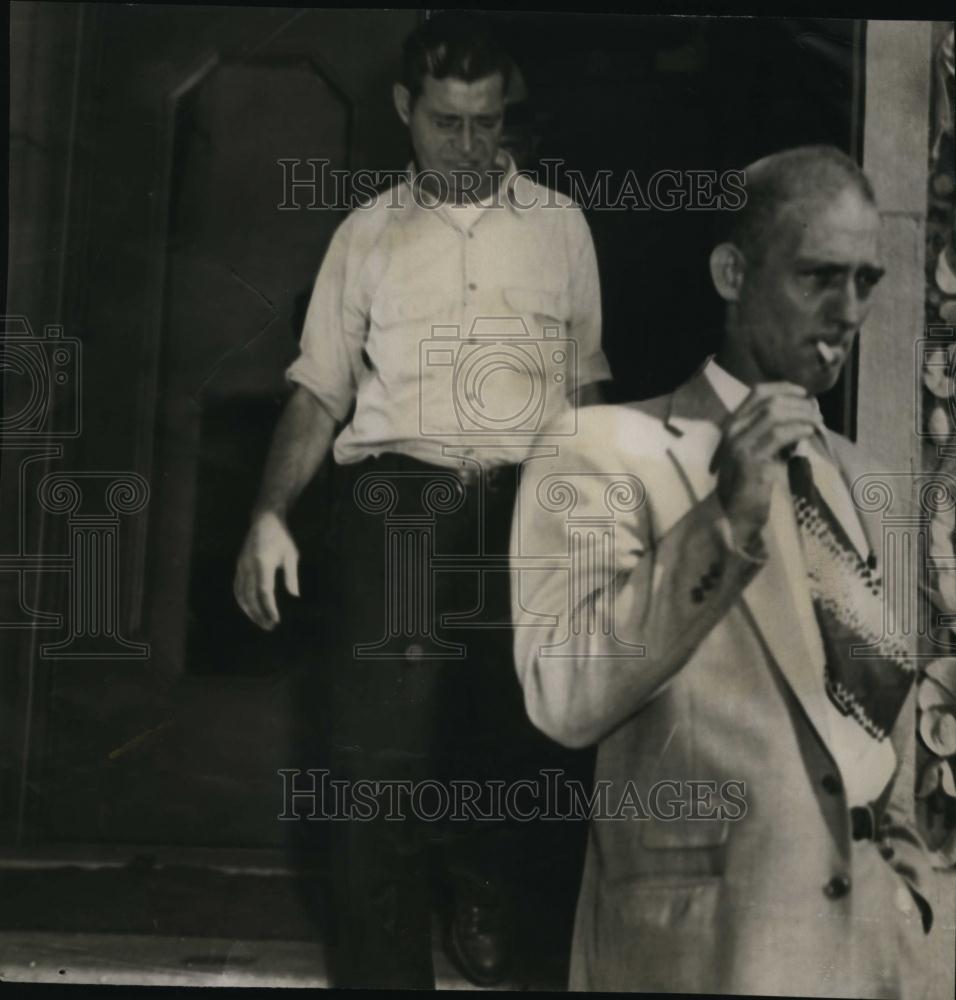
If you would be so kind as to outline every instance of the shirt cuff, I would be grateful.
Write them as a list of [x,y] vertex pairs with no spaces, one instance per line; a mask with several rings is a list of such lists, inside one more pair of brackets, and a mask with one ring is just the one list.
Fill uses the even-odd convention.
[[336,423],[342,423],[347,415],[351,405],[351,400],[345,404],[330,391],[328,385],[323,384],[323,380],[316,376],[312,365],[300,357],[286,370],[285,375],[286,380],[291,383],[301,385],[310,391],[333,418]]

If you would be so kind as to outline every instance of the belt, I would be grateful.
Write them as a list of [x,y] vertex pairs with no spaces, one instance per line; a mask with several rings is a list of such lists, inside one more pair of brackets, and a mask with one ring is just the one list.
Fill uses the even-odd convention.
[[851,831],[853,840],[874,840],[876,832],[875,814],[872,805],[851,807],[850,811]]
[[476,490],[484,480],[485,489],[493,493],[510,491],[514,492],[515,482],[515,464],[506,464],[484,468],[476,461],[459,460],[454,466],[428,463],[400,453],[387,452],[362,461],[354,470],[370,468],[393,471],[409,471],[440,474],[453,474],[458,478],[463,487]]

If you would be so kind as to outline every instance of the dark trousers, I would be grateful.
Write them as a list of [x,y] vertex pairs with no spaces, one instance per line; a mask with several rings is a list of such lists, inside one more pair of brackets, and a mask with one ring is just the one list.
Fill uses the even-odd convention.
[[[473,891],[494,893],[502,874],[498,866],[503,827],[494,815],[489,782],[533,776],[547,742],[528,722],[513,664],[507,556],[518,468],[512,465],[486,473],[467,463],[452,471],[396,455],[388,455],[336,470],[332,567],[340,599],[331,693],[331,778],[348,783],[370,783],[389,782],[392,791],[375,796],[375,816],[336,821],[331,828],[333,887],[338,933],[338,985],[424,988],[433,985],[427,854],[430,843],[441,842],[454,881],[470,881]],[[477,819],[453,818],[452,788],[455,781],[478,783]],[[416,785],[422,796],[396,809],[398,781]],[[450,795],[443,805],[441,787]]]

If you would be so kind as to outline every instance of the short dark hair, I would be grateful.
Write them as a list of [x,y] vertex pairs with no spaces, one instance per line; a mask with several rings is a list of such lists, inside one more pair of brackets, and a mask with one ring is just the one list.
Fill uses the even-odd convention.
[[403,69],[402,82],[409,91],[413,102],[420,94],[427,74],[436,79],[454,78],[470,83],[500,72],[506,92],[511,72],[511,61],[486,20],[467,12],[447,11],[435,14],[423,22],[407,38],[403,47]]
[[831,145],[811,145],[786,150],[767,156],[744,168],[745,205],[737,211],[720,213],[718,242],[732,242],[752,264],[761,262],[768,247],[768,238],[781,211],[786,205],[800,201],[818,200],[834,197],[848,188],[856,191],[864,201],[875,206],[876,199],[872,184],[857,163],[844,152]]

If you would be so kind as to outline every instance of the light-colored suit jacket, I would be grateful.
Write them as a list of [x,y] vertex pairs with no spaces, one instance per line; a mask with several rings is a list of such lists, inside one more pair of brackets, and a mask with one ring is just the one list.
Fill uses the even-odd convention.
[[[598,744],[595,783],[610,790],[611,812],[630,781],[649,818],[592,818],[572,948],[571,989],[870,997],[919,995],[919,962],[929,910],[918,888],[929,873],[928,858],[912,824],[913,695],[904,707],[893,735],[899,765],[891,793],[882,798],[883,841],[852,840],[849,808],[828,733],[822,673],[811,662],[797,612],[812,613],[808,590],[792,587],[782,562],[787,531],[796,531],[788,493],[775,491],[762,560],[737,550],[715,493],[716,477],[710,466],[727,413],[702,373],[669,396],[645,403],[578,410],[578,432],[554,454],[526,462],[515,517],[512,546],[516,662],[530,719],[544,732],[568,747]],[[829,434],[828,443],[848,482],[879,469],[865,463],[847,440]],[[679,792],[686,801],[715,790],[708,808],[661,819]],[[882,570],[881,528],[864,512],[862,522]]]

